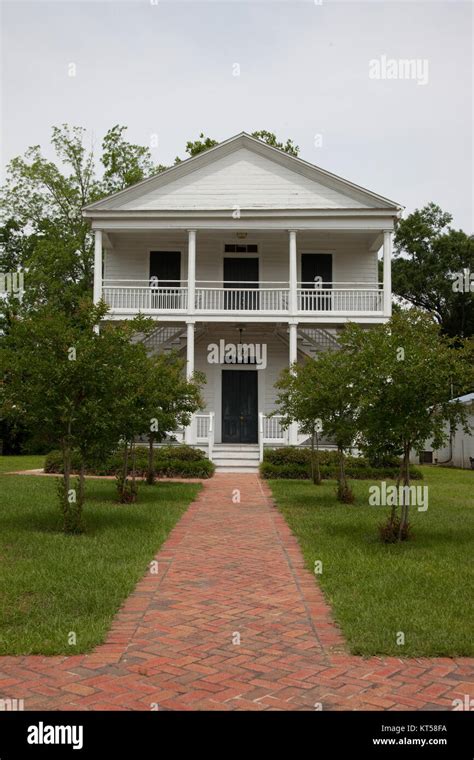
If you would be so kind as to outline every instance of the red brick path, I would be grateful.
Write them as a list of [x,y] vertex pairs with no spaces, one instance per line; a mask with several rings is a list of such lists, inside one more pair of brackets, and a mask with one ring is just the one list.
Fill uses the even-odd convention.
[[[346,653],[342,636],[331,619],[330,612],[312,574],[304,568],[299,547],[281,515],[272,504],[269,489],[255,475],[220,474],[208,482],[158,553],[158,574],[148,573],[122,607],[104,644],[89,655],[62,657],[0,657],[0,697],[23,698],[26,710],[43,709],[162,709],[264,710],[363,709],[453,709],[452,700],[474,695],[474,671],[472,658],[405,660],[392,657],[363,659]],[[232,502],[233,489],[240,489],[240,503]]]

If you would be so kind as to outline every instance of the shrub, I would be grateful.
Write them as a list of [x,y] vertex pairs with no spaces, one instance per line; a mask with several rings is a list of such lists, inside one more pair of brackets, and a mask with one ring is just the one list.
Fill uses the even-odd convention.
[[[282,447],[273,449],[266,449],[264,453],[264,461],[279,465],[296,463],[295,464],[304,465],[311,462],[311,449],[308,447]],[[373,465],[366,456],[349,456],[344,457],[348,468],[358,468],[371,467],[377,469],[381,466],[385,469],[392,469],[400,467],[400,458],[394,457],[385,459],[383,465]],[[333,450],[319,450],[319,460],[321,465],[337,467],[339,462],[339,456],[337,451]]]
[[[260,464],[260,473],[263,478],[270,479],[276,479],[280,478],[285,479],[310,479],[310,468],[307,466],[299,464],[282,464],[280,465],[265,461]],[[322,473],[320,474],[324,477]]]
[[336,496],[338,501],[348,504],[352,504],[355,500],[355,496],[351,488],[348,484],[343,485],[339,482],[336,492]]
[[[270,457],[264,456],[264,460],[260,466],[260,473],[263,478],[270,479],[311,479],[310,452],[303,452],[303,456],[298,450],[297,461],[289,461],[277,462],[271,460],[279,458],[273,456],[273,449]],[[350,479],[379,480],[396,479],[399,474],[399,467],[388,467],[378,468],[369,466],[364,458],[347,457],[346,476]],[[337,479],[337,452],[324,452],[333,458],[334,464],[321,464],[320,470],[322,479]],[[410,477],[415,480],[424,478],[422,472],[414,467],[410,467]],[[286,459],[286,453],[282,458]],[[307,458],[306,463],[303,458]]]
[[[378,526],[380,537],[383,543],[397,543],[398,541],[400,526],[400,518],[396,515],[393,519],[389,518]],[[401,539],[402,541],[407,540],[412,534],[410,523],[406,523],[402,530]]]
[[[203,451],[184,445],[177,446],[165,446],[155,449],[155,468],[157,477],[191,477],[208,478],[212,476],[215,466],[207,458]],[[122,451],[118,451],[102,463],[96,463],[86,468],[86,474],[103,475],[115,475],[123,469],[123,455]],[[148,451],[146,447],[137,446],[135,453],[135,473],[137,477],[145,477],[148,469]],[[52,473],[62,473],[62,457],[60,451],[52,451],[46,457],[44,467],[45,472]],[[80,459],[77,452],[72,452],[72,472],[78,472],[80,465]],[[129,461],[128,474],[131,473],[131,461]]]

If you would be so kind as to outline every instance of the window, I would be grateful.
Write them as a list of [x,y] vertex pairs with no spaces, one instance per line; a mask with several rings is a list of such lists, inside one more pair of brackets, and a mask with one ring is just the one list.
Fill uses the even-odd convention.
[[225,253],[258,253],[258,246],[255,244],[225,244],[225,250],[224,248]]

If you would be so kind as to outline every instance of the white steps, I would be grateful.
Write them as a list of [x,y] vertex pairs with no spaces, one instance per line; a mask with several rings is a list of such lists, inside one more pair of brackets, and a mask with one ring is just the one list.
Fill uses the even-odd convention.
[[259,449],[258,445],[252,444],[215,444],[213,448],[213,454],[212,459],[216,467],[216,472],[229,473],[257,473],[259,464]]

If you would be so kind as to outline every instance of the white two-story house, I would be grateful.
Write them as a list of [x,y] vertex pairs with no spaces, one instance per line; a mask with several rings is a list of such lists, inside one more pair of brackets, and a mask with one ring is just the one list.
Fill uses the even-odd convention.
[[[140,313],[156,319],[156,330],[148,340],[149,350],[164,351],[174,347],[186,353],[188,375],[199,369],[208,377],[203,392],[206,406],[184,433],[186,442],[204,447],[221,469],[254,468],[265,445],[297,444],[303,441],[295,425],[284,431],[275,412],[275,383],[282,369],[309,354],[336,346],[337,331],[348,320],[369,326],[387,320],[391,312],[391,245],[394,222],[401,212],[401,205],[242,133],[217,146],[83,209],[95,233],[94,300],[104,299],[110,307],[107,319],[124,320]],[[383,284],[378,281],[378,253],[383,248]]]

